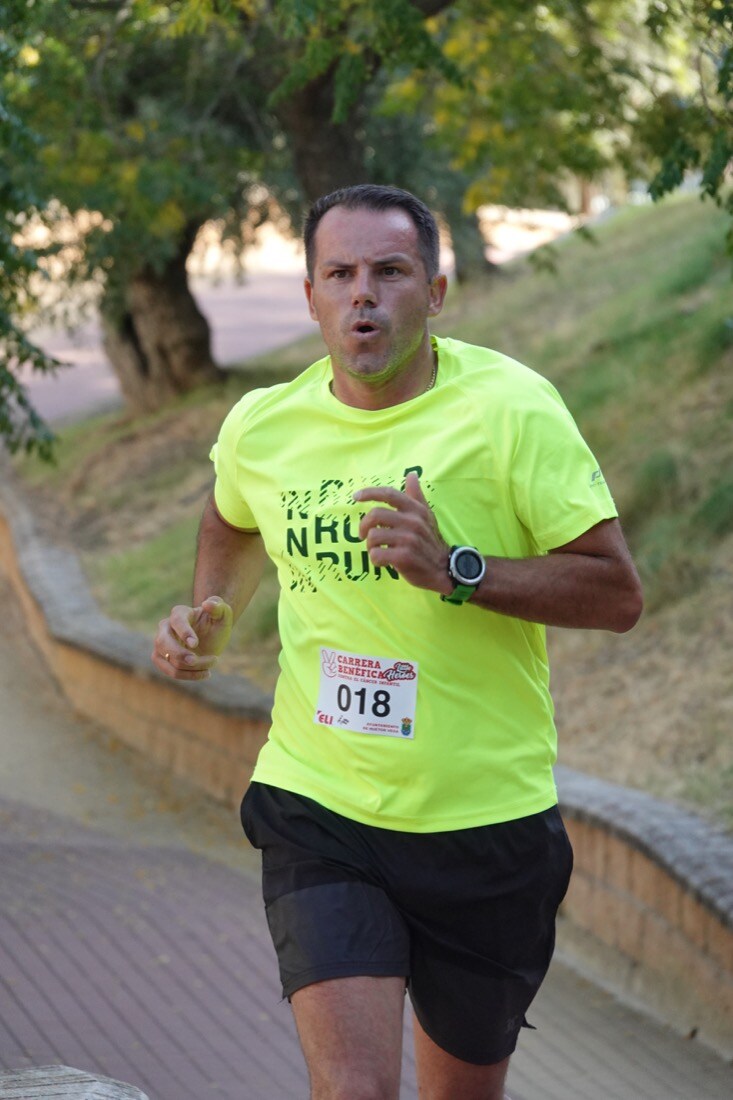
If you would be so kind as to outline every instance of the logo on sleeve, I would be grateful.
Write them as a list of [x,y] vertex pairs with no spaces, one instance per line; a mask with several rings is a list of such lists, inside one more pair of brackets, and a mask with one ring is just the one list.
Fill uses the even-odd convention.
[[602,473],[601,469],[597,468],[592,474],[590,480],[590,486],[594,487],[605,484],[605,480]]

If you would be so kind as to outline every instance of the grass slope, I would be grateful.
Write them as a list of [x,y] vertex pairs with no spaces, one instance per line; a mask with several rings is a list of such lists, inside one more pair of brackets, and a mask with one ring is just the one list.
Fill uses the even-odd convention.
[[[621,637],[572,631],[552,632],[554,687],[563,763],[691,803],[733,825],[733,688],[733,289],[730,259],[724,252],[725,218],[713,207],[688,198],[619,212],[597,227],[595,246],[571,236],[558,245],[558,274],[537,273],[526,263],[516,263],[491,282],[452,292],[436,330],[499,349],[531,365],[556,383],[600,461],[613,491],[646,586],[647,612],[632,635]],[[52,472],[26,460],[21,468],[47,522],[79,548],[99,599],[112,615],[148,631],[171,604],[188,599],[197,518],[212,482],[207,453],[223,415],[243,389],[291,376],[322,352],[317,337],[244,365],[222,391],[194,394],[154,417],[132,422],[108,416],[64,432],[57,467]],[[239,631],[228,665],[270,686],[276,673],[276,582],[270,571]]]

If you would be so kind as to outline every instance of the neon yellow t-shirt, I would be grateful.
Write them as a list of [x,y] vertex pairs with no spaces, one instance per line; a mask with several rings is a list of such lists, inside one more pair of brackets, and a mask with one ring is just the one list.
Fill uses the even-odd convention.
[[280,670],[269,736],[256,764],[254,779],[308,796],[346,817],[386,828],[417,832],[449,830],[509,820],[542,811],[557,802],[553,774],[556,745],[544,627],[473,607],[448,605],[434,592],[415,588],[388,568],[374,568],[358,535],[359,518],[374,505],[354,503],[353,491],[371,484],[403,488],[407,471],[416,470],[447,544],[471,544],[487,555],[515,558],[537,555],[567,543],[617,512],[597,464],[553,386],[536,373],[495,351],[434,337],[440,363],[434,388],[410,401],[374,412],[339,403],[330,391],[330,359],[318,361],[290,383],[248,393],[227,416],[212,454],[216,469],[215,501],[222,516],[237,528],[258,528],[279,575]]

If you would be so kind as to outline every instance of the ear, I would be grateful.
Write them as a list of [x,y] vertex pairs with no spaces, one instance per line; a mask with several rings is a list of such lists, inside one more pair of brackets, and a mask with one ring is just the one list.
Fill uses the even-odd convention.
[[314,301],[314,297],[313,286],[309,278],[304,279],[304,287],[310,315],[314,321],[318,321],[318,317],[316,307]]
[[447,290],[447,277],[442,274],[437,274],[429,285],[429,295],[428,316],[437,316],[442,310]]

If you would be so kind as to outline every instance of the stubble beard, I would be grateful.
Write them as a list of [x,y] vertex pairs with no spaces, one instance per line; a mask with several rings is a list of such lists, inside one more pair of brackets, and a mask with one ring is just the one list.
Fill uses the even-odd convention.
[[333,365],[351,379],[372,385],[376,387],[387,383],[399,375],[408,363],[414,359],[420,348],[423,338],[423,332],[402,346],[390,341],[383,353],[366,351],[350,355],[342,348],[331,355]]

